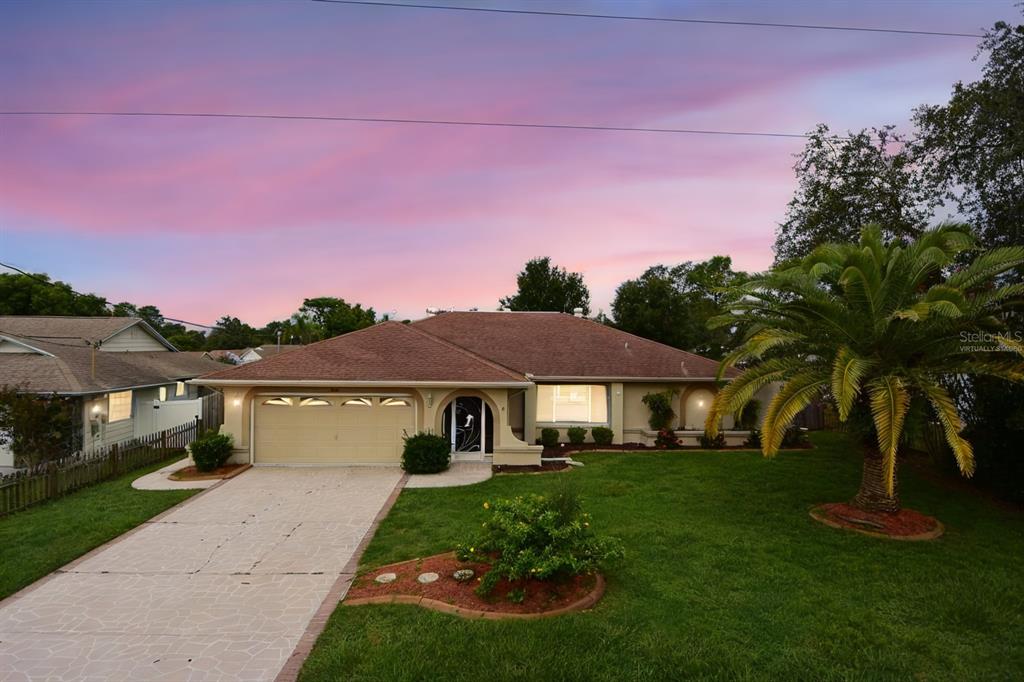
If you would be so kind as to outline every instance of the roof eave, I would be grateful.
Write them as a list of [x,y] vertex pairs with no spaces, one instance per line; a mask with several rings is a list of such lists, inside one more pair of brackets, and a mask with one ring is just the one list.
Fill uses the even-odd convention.
[[403,387],[407,386],[449,388],[467,387],[490,388],[527,388],[533,384],[529,381],[434,381],[412,380],[310,380],[288,379],[208,379],[198,378],[185,382],[192,385],[211,386],[301,386],[330,388],[331,387]]
[[672,383],[695,382],[715,382],[719,380],[714,376],[656,377],[614,376],[542,376],[528,375],[534,383],[547,382],[575,383],[596,382],[635,383]]

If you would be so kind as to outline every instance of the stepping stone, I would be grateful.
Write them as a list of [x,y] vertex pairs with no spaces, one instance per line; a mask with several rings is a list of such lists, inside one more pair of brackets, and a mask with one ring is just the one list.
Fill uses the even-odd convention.
[[460,582],[465,582],[470,580],[474,577],[475,573],[472,569],[458,569],[453,574],[453,578]]
[[397,578],[397,573],[389,572],[387,573],[383,573],[379,575],[375,578],[375,582],[383,584],[394,582]]
[[434,582],[439,579],[439,575],[434,572],[427,572],[419,575],[417,579],[420,584],[426,584]]

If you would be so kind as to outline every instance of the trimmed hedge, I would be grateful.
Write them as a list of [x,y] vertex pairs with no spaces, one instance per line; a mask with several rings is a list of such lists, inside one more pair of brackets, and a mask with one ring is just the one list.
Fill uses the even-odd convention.
[[212,471],[225,464],[232,454],[233,444],[233,439],[230,435],[220,434],[215,430],[211,429],[195,440],[189,447],[189,451],[198,471],[205,472]]
[[541,431],[541,442],[544,447],[553,448],[557,447],[559,444],[559,433],[558,429],[552,428],[543,428]]
[[586,437],[587,429],[583,427],[574,426],[567,429],[567,433],[570,443],[578,445],[584,443]]
[[597,426],[591,429],[591,434],[595,443],[599,445],[611,445],[614,438],[614,430],[608,427]]
[[414,435],[404,437],[404,447],[402,457],[402,466],[405,471],[411,474],[429,474],[442,472],[449,467],[451,456],[451,443],[446,439],[436,434],[421,432]]

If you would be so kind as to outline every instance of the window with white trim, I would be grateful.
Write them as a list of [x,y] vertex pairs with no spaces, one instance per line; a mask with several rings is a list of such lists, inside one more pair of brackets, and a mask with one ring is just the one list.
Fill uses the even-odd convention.
[[159,402],[163,402],[167,400],[167,387],[162,385],[159,389]]
[[603,385],[570,384],[556,385],[540,384],[537,388],[537,404],[536,421],[542,423],[582,423],[605,424],[608,420],[607,387]]
[[409,402],[403,399],[397,398],[386,398],[381,400],[380,405],[383,406],[409,406]]
[[321,398],[313,397],[305,398],[300,401],[300,407],[309,407],[330,406],[331,404],[329,401]]
[[186,384],[180,381],[176,383],[175,392],[175,396],[178,397],[184,396],[186,393]]
[[372,401],[368,398],[352,398],[345,400],[342,404],[343,406],[356,407],[368,407],[372,406]]
[[262,405],[269,406],[291,406],[293,402],[292,398],[288,397],[275,397],[263,401]]
[[108,394],[108,399],[107,418],[110,423],[126,420],[131,418],[132,414],[132,391],[125,391]]

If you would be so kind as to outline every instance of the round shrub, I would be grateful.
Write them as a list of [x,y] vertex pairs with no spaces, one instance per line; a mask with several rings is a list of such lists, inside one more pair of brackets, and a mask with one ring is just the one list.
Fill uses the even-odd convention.
[[197,470],[204,472],[212,471],[225,464],[232,454],[233,444],[233,438],[226,434],[220,434],[215,430],[211,429],[199,437],[188,447]]
[[587,431],[587,428],[575,426],[567,428],[567,433],[570,443],[577,445],[584,443]]
[[701,448],[706,449],[721,449],[727,446],[724,434],[720,432],[714,437],[710,437],[706,431],[700,435],[698,440]]
[[442,472],[449,467],[451,455],[451,445],[449,441],[441,436],[431,433],[421,432],[414,435],[404,437],[404,447],[402,457],[402,466],[405,471],[411,474],[429,474]]
[[558,429],[552,428],[543,428],[541,431],[541,442],[544,447],[551,448],[556,448],[559,444],[559,433]]
[[614,432],[612,428],[598,426],[591,429],[591,434],[595,443],[599,445],[611,445],[614,438]]

